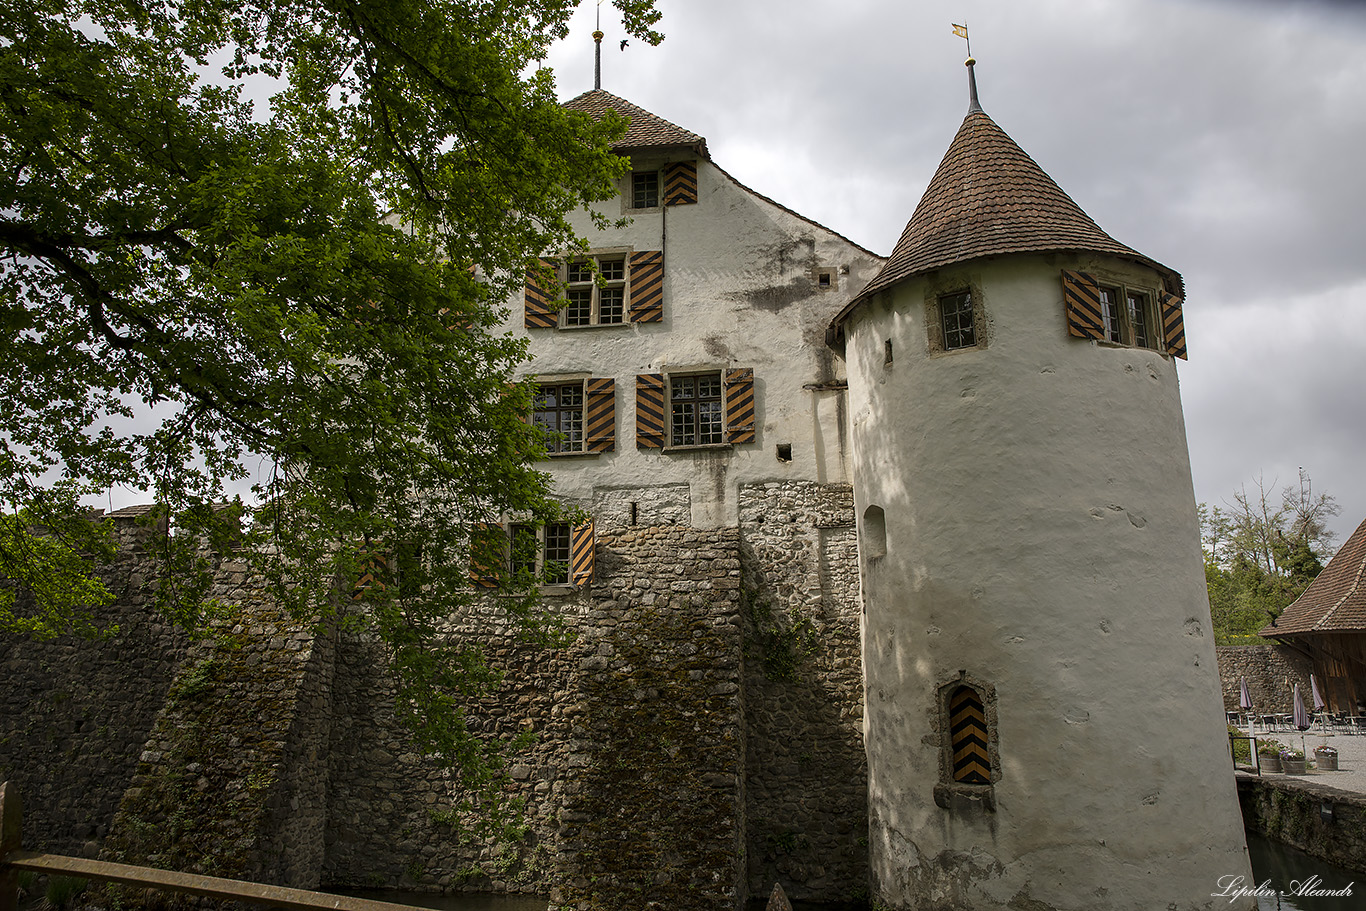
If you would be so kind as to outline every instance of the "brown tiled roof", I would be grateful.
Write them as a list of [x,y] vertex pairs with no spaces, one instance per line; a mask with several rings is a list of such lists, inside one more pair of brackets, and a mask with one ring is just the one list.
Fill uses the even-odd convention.
[[836,320],[836,324],[865,297],[899,281],[944,266],[986,256],[1017,253],[1078,251],[1110,253],[1134,259],[1158,269],[1173,282],[1172,291],[1181,294],[1180,275],[1108,236],[987,114],[974,107],[967,115],[882,271],[872,280]]
[[1363,521],[1339,550],[1326,567],[1297,600],[1284,611],[1273,623],[1260,630],[1260,636],[1271,637],[1319,632],[1366,631],[1366,521]]
[[607,111],[612,110],[629,119],[629,125],[625,136],[613,146],[616,150],[625,150],[655,147],[687,147],[693,149],[700,157],[710,159],[705,138],[682,128],[619,97],[596,88],[563,103],[564,107],[585,112],[599,120]]

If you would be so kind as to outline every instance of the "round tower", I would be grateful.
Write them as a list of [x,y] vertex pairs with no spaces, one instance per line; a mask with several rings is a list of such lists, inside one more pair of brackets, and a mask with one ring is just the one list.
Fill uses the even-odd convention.
[[869,774],[870,856],[875,900],[895,909],[1191,909],[1208,907],[1225,877],[1251,878],[1227,747],[1176,367],[1185,354],[1179,274],[1106,235],[979,107],[969,57],[970,110],[885,267],[831,325],[831,343],[844,351],[848,369],[852,456],[864,602],[865,732]]

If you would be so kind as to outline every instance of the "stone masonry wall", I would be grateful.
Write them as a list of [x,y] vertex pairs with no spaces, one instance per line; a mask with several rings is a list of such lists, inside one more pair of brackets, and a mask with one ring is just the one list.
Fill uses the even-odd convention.
[[[1254,776],[1239,775],[1238,792],[1243,818],[1247,829],[1343,867],[1364,872],[1362,859],[1366,857],[1366,797],[1320,784],[1306,777]],[[1324,819],[1324,805],[1331,809],[1331,819]]]
[[858,901],[866,898],[867,858],[867,780],[862,738],[861,606],[852,494],[850,486],[792,482],[745,486],[740,492],[742,550],[745,568],[745,703],[748,878],[750,895],[765,896],[778,881],[790,898],[811,901]]
[[1293,686],[1298,683],[1307,708],[1311,708],[1310,683],[1311,663],[1308,657],[1288,646],[1276,644],[1245,646],[1217,646],[1216,651],[1225,711],[1240,711],[1240,679],[1246,679],[1254,707],[1256,712],[1289,713],[1292,709]]
[[598,535],[596,579],[589,590],[548,596],[547,603],[564,617],[573,639],[559,650],[518,643],[498,598],[483,599],[458,625],[464,635],[477,635],[503,682],[469,708],[469,728],[485,735],[506,737],[525,730],[536,735],[530,747],[510,759],[504,797],[526,802],[521,821],[496,834],[475,831],[456,808],[469,790],[413,752],[392,711],[393,695],[376,645],[351,634],[343,639],[334,686],[334,715],[329,764],[330,798],[324,883],[335,886],[395,886],[431,890],[474,889],[548,894],[557,905],[596,909],[633,908],[656,902],[682,908],[736,908],[743,895],[743,827],[738,536],[734,530],[701,531],[679,526],[620,527],[619,533]]
[[188,646],[188,638],[153,614],[149,606],[151,577],[143,545],[151,530],[137,526],[131,516],[113,518],[120,548],[115,562],[98,573],[116,600],[103,619],[118,630],[96,642],[68,636],[46,641],[0,637],[0,779],[16,784],[25,808],[24,843],[27,849],[94,856],[135,773],[138,759]]
[[331,716],[327,696],[334,657],[334,636],[314,631],[311,623],[290,619],[247,574],[246,565],[231,556],[222,562],[213,594],[229,607],[229,618],[216,620],[183,661],[139,757],[136,773],[121,802],[102,856],[111,860],[307,888],[319,885],[327,782],[321,760]]

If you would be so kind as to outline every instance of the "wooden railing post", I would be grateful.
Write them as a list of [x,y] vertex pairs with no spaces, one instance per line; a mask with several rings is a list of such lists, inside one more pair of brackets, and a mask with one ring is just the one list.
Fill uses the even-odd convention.
[[18,899],[19,871],[7,863],[8,854],[21,849],[22,829],[22,807],[17,788],[10,781],[0,782],[0,911],[17,911]]

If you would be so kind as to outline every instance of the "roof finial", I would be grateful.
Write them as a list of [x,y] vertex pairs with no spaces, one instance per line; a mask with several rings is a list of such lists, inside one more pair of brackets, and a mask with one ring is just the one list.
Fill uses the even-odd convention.
[[975,77],[975,59],[970,56],[966,59],[965,64],[968,69],[969,83],[970,101],[968,113],[979,112],[984,112],[979,102]]
[[598,0],[596,13],[597,17],[595,24],[595,29],[593,36],[595,43],[595,73],[594,90],[601,90],[601,46],[604,35],[600,27],[600,9],[602,0]]
[[969,113],[983,112],[978,100],[977,89],[975,79],[975,59],[971,56],[969,32],[966,22],[961,25],[952,23],[954,34],[965,39],[967,46],[968,55],[965,64],[968,68],[970,97]]

